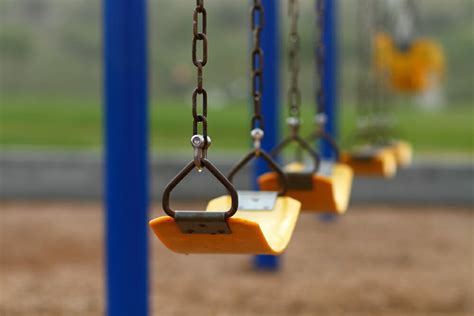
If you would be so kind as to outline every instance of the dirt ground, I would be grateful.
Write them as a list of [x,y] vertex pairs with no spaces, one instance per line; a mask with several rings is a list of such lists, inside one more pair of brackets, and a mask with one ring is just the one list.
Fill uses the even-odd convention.
[[[376,315],[381,316],[410,315],[474,315],[473,228],[473,211],[468,209],[430,208],[391,206],[357,206],[351,208],[347,215],[334,223],[323,223],[313,215],[305,215],[300,218],[294,237],[283,259],[282,269],[277,273],[258,273],[252,270],[250,256],[180,255],[171,253],[153,238],[151,242],[153,253],[151,269],[153,277],[151,298],[153,315],[337,315]],[[103,293],[102,213],[100,204],[82,203],[61,203],[3,202],[0,213],[0,315],[102,315],[104,310]]]

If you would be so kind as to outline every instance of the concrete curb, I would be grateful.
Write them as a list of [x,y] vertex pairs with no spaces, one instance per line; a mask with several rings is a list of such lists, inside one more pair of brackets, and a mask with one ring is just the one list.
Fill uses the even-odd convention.
[[[99,152],[47,152],[10,151],[0,153],[0,199],[97,199],[102,197],[102,158]],[[352,202],[398,203],[405,204],[421,204],[474,205],[474,164],[470,162],[458,162],[454,165],[446,162],[417,161],[411,168],[400,170],[399,174],[392,180],[365,179],[357,178],[353,185]],[[165,185],[189,159],[159,156],[152,159],[151,177],[152,197],[156,200]],[[191,177],[174,192],[173,198],[179,200],[207,199],[225,192],[213,179],[209,184],[205,181],[206,175],[196,177]],[[222,156],[211,160],[225,173],[239,157],[233,156]],[[248,169],[236,179],[238,187],[248,187]]]

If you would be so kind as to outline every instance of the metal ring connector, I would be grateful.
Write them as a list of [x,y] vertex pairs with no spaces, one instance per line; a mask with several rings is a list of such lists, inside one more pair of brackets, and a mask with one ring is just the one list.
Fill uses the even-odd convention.
[[315,115],[314,119],[314,123],[319,126],[324,126],[327,122],[327,117],[325,113],[319,113]]
[[259,150],[261,147],[261,140],[262,140],[264,136],[264,132],[262,129],[258,128],[254,128],[250,133],[253,140],[253,144],[254,148],[255,149]]
[[191,145],[193,146],[194,150],[194,164],[200,171],[202,168],[202,160],[206,158],[207,158],[207,150],[211,144],[211,140],[209,136],[207,136],[207,143],[205,140],[203,135],[197,134],[192,136],[191,141]]
[[296,137],[298,135],[301,122],[299,118],[293,117],[288,117],[286,121],[288,125],[290,128],[290,130],[292,137]]

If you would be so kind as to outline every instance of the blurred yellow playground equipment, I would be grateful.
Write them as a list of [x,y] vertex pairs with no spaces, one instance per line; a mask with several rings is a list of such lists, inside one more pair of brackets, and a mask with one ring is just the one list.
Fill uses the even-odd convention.
[[391,89],[397,92],[414,93],[420,93],[434,87],[439,85],[444,75],[445,67],[445,63],[443,51],[439,44],[432,40],[424,38],[419,38],[410,43],[409,47],[403,49],[399,47],[388,33],[380,32],[376,34],[374,42],[374,63],[377,74],[386,78],[387,83]]

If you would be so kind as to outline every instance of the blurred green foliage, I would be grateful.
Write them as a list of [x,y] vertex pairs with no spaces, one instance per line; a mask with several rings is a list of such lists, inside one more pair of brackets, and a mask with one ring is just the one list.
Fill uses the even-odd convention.
[[32,40],[28,33],[26,33],[24,29],[10,29],[6,28],[0,30],[0,58],[5,59],[12,63],[23,61],[31,54],[32,50]]
[[[69,1],[47,0],[0,0],[0,56],[3,70],[0,79],[0,90],[5,94],[31,94],[99,97],[101,85],[101,1],[83,0]],[[194,6],[187,0],[149,0],[149,21],[151,93],[153,97],[168,99],[178,97],[189,91],[194,79],[190,57],[191,39],[191,13]],[[241,1],[211,1],[206,4],[208,12],[209,51],[210,55],[205,78],[207,87],[214,91],[218,91],[222,102],[237,102],[246,99],[247,90],[249,29],[247,4]],[[447,98],[457,104],[472,100],[474,43],[473,34],[473,0],[416,0],[420,7],[421,25],[418,34],[439,40],[446,51],[448,66],[446,88]],[[357,0],[340,0],[341,93],[351,104],[358,65],[355,56],[356,38],[356,10]],[[312,98],[313,71],[314,65],[312,58],[313,51],[314,1],[301,1],[303,7],[300,25],[302,44],[302,83],[306,98]],[[286,41],[286,2],[282,0],[282,46]],[[282,73],[286,74],[286,61],[282,58]]]
[[[48,100],[23,97],[25,98],[10,98],[0,109],[2,120],[0,127],[0,145],[9,146],[19,146],[48,147],[53,149],[98,148],[102,143],[101,133],[102,123],[101,109],[97,101],[57,98]],[[462,104],[447,112],[422,113],[407,104],[396,107],[394,114],[399,123],[398,129],[401,137],[412,142],[417,152],[434,153],[451,152],[469,154],[473,154],[473,132],[472,119],[473,111],[470,105]],[[191,151],[189,141],[192,130],[190,108],[184,103],[176,103],[172,101],[165,101],[151,106],[150,125],[151,140],[152,147],[162,153],[171,150]],[[230,106],[213,110],[210,116],[209,133],[213,140],[213,151],[221,152],[242,150],[249,146],[249,107],[245,104],[234,104]],[[342,112],[341,121],[341,137],[343,145],[348,145],[348,141],[355,128],[355,114],[350,107]],[[302,132],[308,136],[312,129],[311,120],[306,120]],[[311,117],[312,110],[310,106],[304,106],[303,117]],[[286,134],[287,128],[282,124],[281,130]]]
[[[21,145],[49,147],[98,147],[101,143],[102,38],[100,1],[84,0],[69,1],[49,0],[0,0],[0,145],[16,146]],[[420,6],[421,18],[420,35],[436,39],[444,46],[449,70],[445,82],[446,100],[440,112],[422,112],[411,101],[397,110],[401,130],[421,151],[445,151],[472,152],[472,122],[474,34],[473,0],[417,0]],[[156,148],[187,148],[190,131],[190,93],[195,82],[195,71],[191,62],[191,18],[193,6],[189,0],[149,0],[150,95],[153,102],[151,120],[152,143]],[[210,110],[210,130],[215,148],[226,150],[240,149],[248,145],[248,112],[242,110],[248,100],[249,46],[248,6],[243,1],[208,1],[209,62],[205,71],[205,84],[209,92]],[[340,85],[342,112],[342,137],[347,140],[355,122],[353,108],[358,66],[355,52],[356,44],[356,6],[359,0],[340,0]],[[311,104],[313,96],[314,70],[313,52],[314,2],[300,1],[304,7],[301,14],[302,60],[301,80],[305,104]],[[286,3],[282,0],[282,55],[281,69],[283,74],[281,95],[284,101],[287,72],[285,51],[287,26]]]

